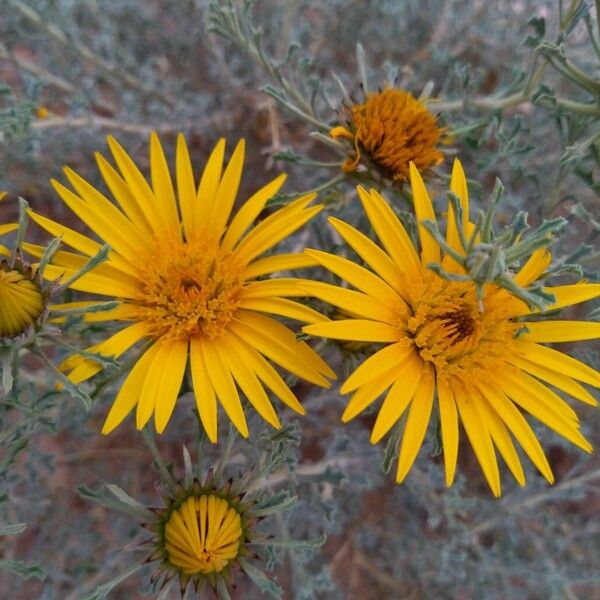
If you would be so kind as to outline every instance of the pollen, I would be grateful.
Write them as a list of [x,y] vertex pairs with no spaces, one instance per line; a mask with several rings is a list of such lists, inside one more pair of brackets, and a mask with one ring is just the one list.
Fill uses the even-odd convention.
[[225,499],[213,494],[206,494],[198,497],[189,497],[172,513],[165,525],[164,536],[165,552],[170,563],[185,573],[191,575],[198,574],[217,573],[221,571],[238,556],[243,534],[241,516]]
[[426,170],[442,162],[443,154],[436,148],[441,142],[444,129],[438,126],[435,115],[430,112],[424,103],[414,98],[411,93],[403,90],[390,88],[381,92],[368,94],[364,103],[351,105],[349,128],[337,127],[330,132],[333,137],[345,137],[353,141],[354,152],[343,165],[344,170],[348,172],[354,171],[362,160],[380,171],[383,176],[398,181],[406,181],[409,177],[409,163],[413,162],[418,170]]
[[421,282],[412,286],[411,295],[412,316],[407,321],[408,332],[416,350],[423,360],[432,363],[440,375],[451,375],[467,378],[474,375],[475,371],[482,373],[500,363],[504,359],[506,351],[514,346],[514,336],[519,325],[510,321],[493,298],[503,290],[492,287],[488,288],[487,301],[482,311],[473,283],[466,282],[448,282],[436,276],[425,274]]
[[157,241],[153,251],[138,272],[139,292],[136,298],[136,318],[149,324],[152,337],[156,338],[186,340],[196,337],[216,338],[223,334],[232,318],[238,305],[243,282],[241,270],[229,254],[221,251],[217,240],[203,239],[189,242],[170,236]]
[[38,284],[25,274],[10,268],[5,261],[0,267],[0,338],[15,337],[34,324],[44,310],[44,303],[42,293]]

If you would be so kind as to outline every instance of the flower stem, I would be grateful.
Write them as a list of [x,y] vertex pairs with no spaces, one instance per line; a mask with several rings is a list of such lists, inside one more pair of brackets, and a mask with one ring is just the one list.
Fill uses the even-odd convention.
[[162,479],[163,483],[167,485],[169,491],[174,492],[175,488],[175,481],[168,469],[164,461],[156,444],[154,435],[151,426],[146,426],[142,431],[143,438],[150,450]]
[[223,473],[225,466],[227,463],[236,438],[236,431],[234,426],[230,423],[226,442],[222,453],[219,459],[215,468],[214,475],[215,481],[218,481],[221,477]]

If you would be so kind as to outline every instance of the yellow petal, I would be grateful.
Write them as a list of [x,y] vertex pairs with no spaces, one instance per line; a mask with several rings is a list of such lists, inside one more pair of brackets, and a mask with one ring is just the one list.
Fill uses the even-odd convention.
[[537,397],[532,397],[531,392],[518,381],[510,377],[504,372],[502,378],[499,382],[491,381],[512,399],[517,404],[547,426],[555,431],[562,436],[587,452],[591,452],[592,448],[588,441],[580,433],[575,422],[558,415],[554,410],[550,409],[546,403],[539,401]]
[[139,431],[147,424],[155,410],[160,399],[159,392],[165,380],[169,375],[168,371],[162,367],[168,363],[172,347],[174,343],[172,340],[159,340],[153,345],[156,348],[152,362],[148,364],[147,374],[139,393],[139,399],[136,412],[136,426]]
[[[110,276],[101,276],[93,270],[78,278],[79,279],[70,285],[70,289],[96,294],[115,297],[121,299],[130,299],[135,298],[138,294],[137,287],[115,279]],[[77,270],[51,265],[47,265],[43,274],[45,279],[52,280],[58,280],[64,282],[77,272]]]
[[330,377],[335,377],[335,375],[313,350],[303,342],[298,342],[292,332],[272,319],[248,311],[238,310],[238,319],[231,325],[231,329],[248,344],[289,371],[311,382],[324,387],[329,387],[330,383],[323,377],[323,373]]
[[347,259],[318,250],[306,249],[305,253],[319,261],[320,264],[352,285],[359,290],[373,297],[378,298],[380,302],[393,309],[400,311],[404,305],[404,302],[392,288],[376,275],[364,268]]
[[305,342],[297,340],[295,333],[274,319],[248,311],[239,310],[236,316],[246,325],[262,334],[266,334],[271,337],[272,343],[275,341],[283,345],[293,349],[295,359],[303,362],[319,373],[333,379],[336,379],[336,375],[323,359]]
[[572,378],[557,372],[518,356],[509,356],[508,361],[515,366],[541,379],[587,404],[594,406],[598,404],[592,395],[579,384],[575,382]]
[[[125,225],[123,219],[119,220],[113,215],[105,217],[103,212],[95,210],[92,205],[84,201],[57,181],[52,179],[51,184],[70,209],[102,239],[111,246],[112,250],[126,262],[135,262],[139,257],[139,248],[145,246],[145,241],[135,235],[132,228]],[[113,259],[118,260],[117,255]]]
[[75,231],[53,221],[28,209],[27,214],[31,219],[55,237],[60,237],[65,244],[85,254],[89,257],[96,255],[101,250],[101,244]]
[[453,393],[463,425],[475,454],[494,496],[499,497],[501,493],[499,470],[491,438],[485,422],[482,418],[476,405],[478,399],[460,384],[456,381],[452,382]]
[[572,285],[555,286],[544,288],[544,291],[554,294],[556,301],[545,310],[553,310],[564,307],[569,306],[596,298],[600,296],[600,284],[579,283]]
[[140,395],[140,391],[149,373],[149,369],[153,361],[155,356],[160,349],[159,345],[155,343],[145,352],[135,364],[129,374],[126,378],[111,408],[104,424],[102,431],[105,435],[109,433],[121,423],[137,403]]
[[236,353],[235,345],[228,343],[227,338],[222,338],[221,342],[226,352],[222,353],[221,356],[229,369],[238,385],[247,398],[264,420],[277,429],[281,429],[281,424],[273,407],[266,394],[264,389],[251,369],[243,359],[244,358]]
[[501,390],[489,384],[488,382],[478,381],[477,385],[483,396],[489,405],[498,415],[504,422],[508,428],[523,448],[533,463],[547,480],[552,484],[554,479],[550,466],[545,456],[542,448],[535,434],[521,413],[513,403],[506,396]]
[[185,138],[181,132],[177,137],[176,158],[176,176],[178,197],[180,210],[185,233],[188,237],[194,235],[194,208],[196,197],[196,185],[194,179],[189,152],[185,140]]
[[[469,213],[469,204],[467,183],[463,168],[459,159],[455,159],[450,184],[450,191],[458,197],[462,210],[462,223],[463,229],[466,233],[468,227]],[[456,225],[456,219],[452,205],[448,202],[446,241],[448,245],[461,254],[464,254],[464,249],[461,243]],[[449,255],[445,255],[442,263],[445,270],[456,273],[462,272],[463,268]]]
[[340,387],[340,393],[345,394],[349,393],[378,377],[393,368],[399,369],[409,354],[414,353],[413,349],[404,342],[398,342],[387,346],[368,357],[348,378],[344,384]]
[[527,327],[528,331],[522,334],[519,339],[541,343],[546,343],[569,342],[584,340],[596,339],[600,338],[600,322],[572,321],[560,320],[552,321],[546,321],[524,322],[523,325]]
[[504,423],[491,407],[483,395],[479,394],[477,401],[477,408],[491,436],[494,443],[520,486],[525,485],[525,477],[519,457]]
[[251,282],[245,285],[242,294],[242,299],[266,298],[282,296],[285,297],[302,297],[307,295],[303,284],[308,283],[308,280],[281,277]]
[[197,193],[194,209],[194,220],[193,225],[195,231],[200,231],[206,228],[213,205],[216,200],[217,190],[220,183],[225,150],[225,139],[221,137],[211,153],[203,171]]
[[7,224],[1,224],[0,227],[0,235],[4,235],[6,234],[17,230],[19,226],[18,223],[9,223]]
[[[200,534],[198,525],[198,521],[195,509],[195,499],[190,496],[181,506],[180,512],[191,540],[191,546],[198,557],[202,551],[200,540]],[[209,517],[209,523],[211,522]]]
[[396,342],[402,339],[402,334],[396,327],[383,323],[368,320],[358,319],[344,319],[346,320],[330,321],[303,327],[303,332],[315,336],[344,340],[374,342]]
[[307,295],[320,299],[339,308],[347,314],[385,323],[392,323],[396,321],[398,316],[394,310],[380,302],[377,298],[352,290],[317,281],[306,281],[302,286],[306,291]]
[[347,422],[352,419],[369,406],[388,388],[397,380],[397,375],[398,371],[395,366],[380,375],[380,377],[360,387],[353,395],[350,399],[346,408],[343,413],[341,418],[342,422]]
[[161,144],[158,135],[152,131],[150,139],[150,154],[151,176],[152,185],[157,209],[167,228],[174,233],[180,231],[180,223],[177,208],[177,203],[168,164]]
[[506,369],[502,374],[502,378],[508,378],[528,391],[531,397],[540,403],[545,405],[548,410],[554,412],[557,417],[570,421],[577,427],[579,420],[575,412],[564,400],[542,383],[519,369]]
[[268,361],[252,347],[236,336],[233,335],[228,337],[228,343],[235,347],[235,351],[242,358],[265,385],[283,402],[298,413],[303,414],[306,412],[293,393],[281,377]]
[[216,444],[218,431],[217,422],[217,408],[215,392],[209,378],[208,371],[203,359],[202,344],[201,340],[197,339],[192,339],[190,343],[190,360],[192,379],[196,404],[202,424],[210,441]]
[[416,354],[411,354],[397,372],[397,378],[387,395],[382,405],[373,428],[370,441],[374,444],[380,441],[383,436],[393,427],[400,418],[412,399],[418,386],[421,376],[423,368],[423,362]]
[[328,220],[337,232],[368,265],[376,273],[399,294],[405,293],[406,285],[406,281],[401,272],[389,256],[368,238],[364,235],[349,225],[340,220],[330,216]]
[[[113,335],[100,344],[94,346],[93,350],[88,348],[87,352],[93,352],[102,356],[117,358],[148,334],[149,328],[146,323],[134,323],[134,324],[124,328]],[[102,370],[102,364],[89,359],[82,359],[68,376],[70,380],[77,384],[86,380]],[[61,366],[61,370],[63,370],[63,365],[67,364],[65,360]]]
[[242,138],[236,147],[221,180],[213,202],[212,202],[207,225],[209,230],[219,238],[230,216],[231,212],[238,190],[244,162],[245,142]]
[[448,487],[452,485],[455,475],[458,451],[459,435],[457,407],[452,389],[446,379],[437,377],[438,402],[440,415],[440,424],[444,458],[446,483]]
[[169,353],[161,367],[164,372],[163,377],[157,390],[157,398],[154,416],[156,429],[159,434],[163,432],[170,418],[180,391],[187,363],[188,351],[188,345],[187,341],[175,340],[172,344]]
[[[74,189],[82,200],[89,205],[93,212],[97,213],[102,216],[102,221],[107,222],[123,236],[129,242],[133,241],[143,247],[147,245],[147,237],[144,230],[139,227],[138,223],[132,221],[101,193],[73,170],[68,167],[64,167],[64,172]],[[96,229],[90,225],[95,230]]]
[[244,270],[242,275],[245,280],[253,279],[259,276],[276,272],[318,266],[319,263],[313,258],[303,253],[288,253],[269,256],[255,261],[249,264]]
[[286,179],[286,174],[281,174],[258,191],[242,205],[232,220],[223,238],[222,244],[223,250],[231,250],[235,246],[242,236],[262,211],[268,201],[279,191]]
[[108,135],[107,139],[109,147],[125,181],[131,193],[138,208],[144,214],[144,219],[152,230],[156,231],[160,231],[163,227],[156,213],[156,199],[150,186],[134,162],[114,137]]
[[410,278],[418,277],[422,271],[415,248],[406,230],[386,200],[375,190],[368,192],[358,185],[357,191],[364,210],[374,230],[388,253],[400,269]]
[[519,338],[519,350],[523,352],[524,357],[529,360],[550,369],[596,387],[600,387],[600,373],[594,369],[576,359],[554,349],[529,342],[526,342]]
[[[285,217],[279,214],[286,209],[282,209],[273,215],[273,217],[282,217],[269,222],[270,216],[258,226],[252,230],[248,234],[240,243],[234,252],[239,259],[247,264],[256,257],[269,249],[301,227],[323,209],[323,206],[317,205],[292,213],[286,213]],[[268,226],[262,227],[268,221]],[[315,196],[309,195],[311,200]]]
[[436,223],[435,213],[428,193],[422,178],[418,170],[412,162],[410,164],[410,177],[416,218],[418,225],[418,230],[421,247],[421,261],[424,266],[434,262],[440,264],[440,249],[438,244],[421,223],[426,220]]
[[415,460],[419,450],[423,442],[431,414],[433,403],[435,378],[433,369],[428,363],[425,367],[410,407],[403,433],[398,462],[396,480],[399,484],[404,480]]
[[256,298],[252,299],[242,299],[239,305],[242,309],[275,314],[293,319],[310,324],[324,322],[328,320],[325,316],[314,310],[297,302],[292,301],[284,298]]
[[[151,235],[156,225],[151,213],[151,207],[144,202],[140,205],[130,186],[98,151],[95,156],[101,174],[106,184],[116,201],[132,223],[135,223],[137,227],[147,235]],[[140,173],[138,177],[144,177]],[[137,193],[142,193],[139,189]]]
[[208,371],[209,378],[220,402],[229,418],[241,435],[246,438],[249,436],[249,432],[237,389],[234,380],[230,371],[225,364],[223,356],[224,351],[218,339],[211,340],[203,339],[202,344],[203,359]]
[[540,248],[535,250],[519,272],[515,275],[514,280],[516,284],[522,287],[526,287],[538,279],[548,268],[552,261],[552,257],[549,251],[544,248]]
[[[136,278],[131,274],[132,268],[128,263],[124,263],[127,269],[123,270],[111,257],[107,260],[94,268],[94,275],[99,275],[120,281],[129,286],[136,286],[138,282]],[[52,264],[58,267],[66,267],[74,271],[78,271],[84,267],[89,261],[89,257],[60,250],[53,255]],[[22,245],[23,250],[40,259],[46,249],[41,246],[24,242]]]

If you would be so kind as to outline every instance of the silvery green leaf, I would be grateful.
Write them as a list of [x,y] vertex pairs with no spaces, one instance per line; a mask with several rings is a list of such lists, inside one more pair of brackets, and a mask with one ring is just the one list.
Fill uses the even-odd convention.
[[0,559],[0,570],[8,571],[26,580],[35,579],[42,581],[46,578],[46,571],[37,563],[27,565],[24,561],[11,559]]
[[264,592],[278,599],[283,597],[283,591],[279,585],[274,581],[270,579],[260,570],[251,563],[242,557],[239,560],[241,567],[251,580]]
[[22,532],[27,527],[27,523],[17,523],[13,524],[0,526],[0,536],[5,535],[15,535]]
[[104,600],[113,589],[133,574],[139,570],[142,566],[141,564],[137,564],[128,570],[112,579],[106,583],[99,586],[90,594],[84,597],[82,600]]

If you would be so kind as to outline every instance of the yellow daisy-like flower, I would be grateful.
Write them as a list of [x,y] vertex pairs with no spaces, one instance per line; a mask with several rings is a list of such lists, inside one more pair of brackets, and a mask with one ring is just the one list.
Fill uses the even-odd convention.
[[[444,453],[446,484],[451,485],[454,479],[461,421],[494,496],[501,493],[496,448],[519,483],[525,484],[523,470],[511,438],[511,433],[546,479],[553,483],[553,474],[537,438],[524,417],[525,411],[588,453],[592,447],[580,433],[577,414],[546,383],[586,403],[596,405],[594,398],[578,381],[600,388],[600,373],[577,360],[542,344],[600,338],[600,322],[537,319],[524,321],[532,312],[526,304],[495,284],[484,285],[481,305],[473,282],[444,280],[426,267],[431,263],[441,264],[447,272],[464,273],[460,265],[443,251],[421,222],[436,219],[424,182],[415,166],[411,164],[411,181],[420,242],[420,256],[394,211],[376,191],[358,188],[359,198],[383,249],[357,230],[338,219],[330,218],[331,225],[367,264],[371,271],[339,256],[308,249],[307,254],[357,289],[353,290],[317,282],[305,286],[307,292],[344,310],[351,318],[306,326],[305,333],[336,339],[385,344],[357,368],[340,388],[343,394],[354,392],[341,419],[348,422],[388,390],[373,428],[371,441],[376,444],[408,410],[399,456],[397,481],[401,483],[409,471],[425,436],[436,393]],[[557,309],[600,296],[600,284],[583,283],[545,288],[556,297],[551,309]],[[545,249],[535,251],[513,279],[525,288],[545,273],[552,259]],[[465,230],[470,233],[467,186],[460,162],[455,161],[450,190],[461,200]],[[466,255],[449,205],[446,240],[460,255]]]
[[[96,155],[99,169],[116,205],[69,168],[64,171],[75,192],[56,181],[51,182],[64,201],[111,249],[107,260],[72,284],[72,288],[122,301],[116,310],[87,314],[87,321],[122,321],[128,324],[111,337],[87,350],[106,356],[118,357],[142,339],[149,343],[121,386],[102,430],[106,434],[116,428],[136,405],[136,427],[143,428],[153,415],[157,431],[162,433],[173,411],[188,362],[200,417],[210,440],[217,440],[217,399],[243,437],[249,434],[238,390],[238,386],[260,415],[276,428],[281,426],[264,386],[294,410],[303,414],[302,406],[267,358],[302,378],[324,387],[335,374],[306,343],[297,341],[293,331],[263,313],[271,313],[311,323],[323,321],[325,317],[287,297],[303,296],[302,280],[292,278],[262,279],[265,275],[278,271],[315,265],[314,260],[300,253],[259,257],[318,213],[322,206],[309,206],[315,195],[305,195],[267,217],[252,229],[252,224],[286,179],[283,174],[255,193],[232,215],[244,161],[244,141],[239,142],[227,166],[223,171],[225,140],[220,140],[211,155],[198,185],[194,177],[184,136],[179,135],[176,154],[176,192],[159,138],[152,134],[150,152],[151,183],[147,182],[125,150],[111,136],[107,139],[119,172],[101,154]],[[101,244],[30,210],[31,219],[80,253],[59,251],[43,275],[49,278],[68,278],[100,250]],[[60,365],[74,383],[82,382],[101,370],[101,364],[76,354]],[[53,306],[57,309],[87,306],[80,302]],[[40,253],[40,249],[28,245],[29,251]]]
[[443,155],[438,149],[444,130],[437,125],[436,118],[420,100],[415,99],[411,93],[400,89],[388,89],[376,93],[369,93],[364,103],[354,105],[349,108],[350,120],[348,127],[340,126],[333,128],[330,133],[334,138],[343,137],[350,139],[354,146],[354,153],[343,165],[344,171],[351,172],[355,170],[362,159],[366,159],[367,165],[376,167],[385,177],[402,182],[409,179],[409,163],[413,162],[420,171],[442,163]]

